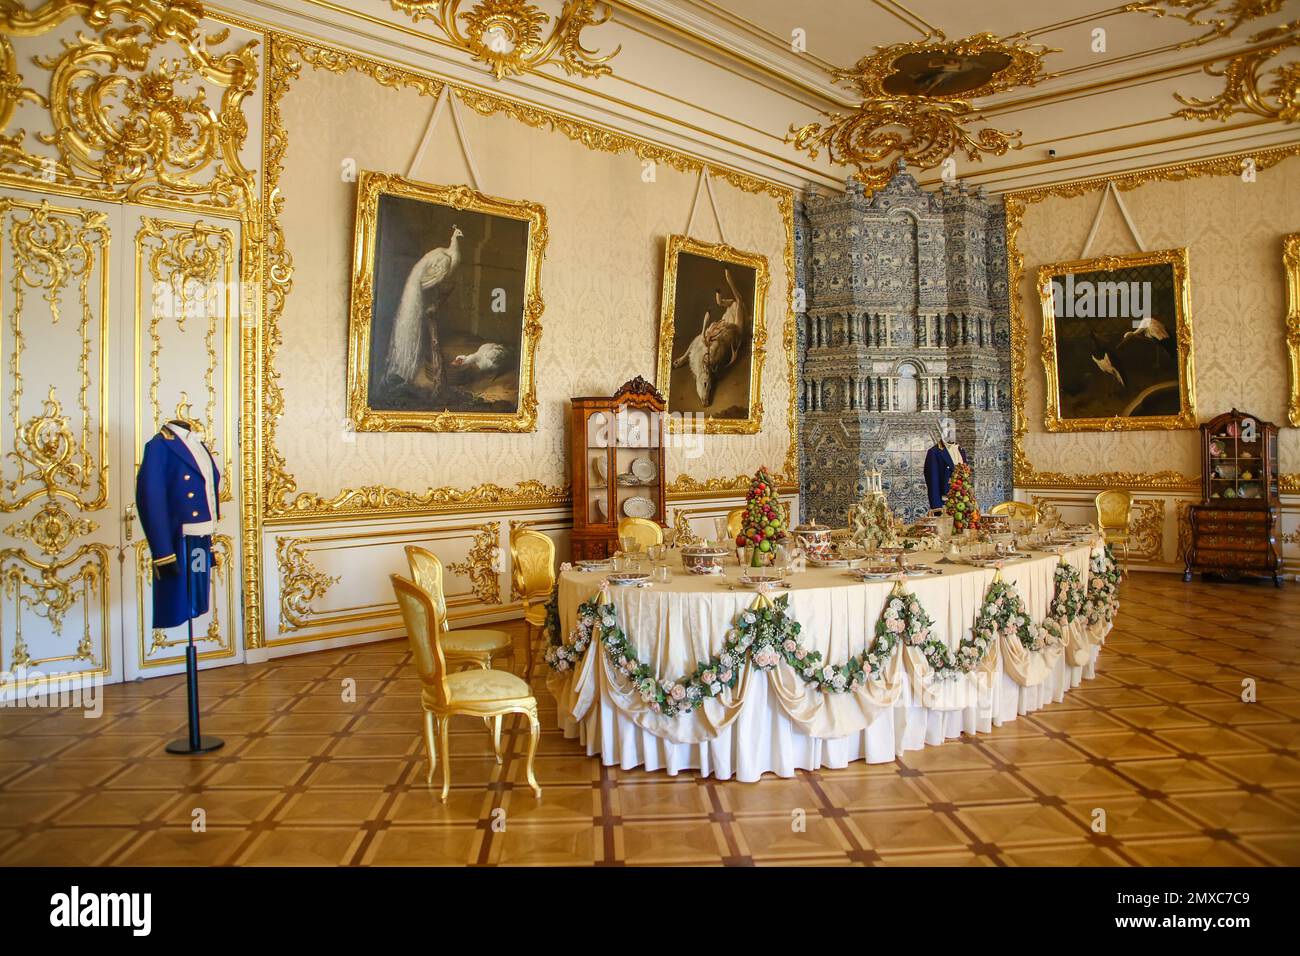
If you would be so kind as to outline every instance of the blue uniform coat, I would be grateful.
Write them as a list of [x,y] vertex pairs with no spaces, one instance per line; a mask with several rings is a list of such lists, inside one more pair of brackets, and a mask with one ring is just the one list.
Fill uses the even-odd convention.
[[949,489],[952,475],[955,469],[955,463],[948,447],[941,448],[933,444],[927,452],[924,464],[924,475],[927,487],[930,509],[937,509],[943,506],[945,496]]
[[[183,524],[219,519],[220,468],[212,458],[211,471],[214,481],[213,500],[217,502],[217,514],[210,515],[204,476],[185,442],[164,426],[145,446],[136,484],[136,501],[140,520],[152,554],[154,572],[153,589],[153,626],[160,629],[175,626],[207,612],[211,555],[206,543],[203,561],[195,562],[187,555]],[[160,567],[180,562],[179,573],[159,573]],[[187,577],[190,597],[187,602]]]

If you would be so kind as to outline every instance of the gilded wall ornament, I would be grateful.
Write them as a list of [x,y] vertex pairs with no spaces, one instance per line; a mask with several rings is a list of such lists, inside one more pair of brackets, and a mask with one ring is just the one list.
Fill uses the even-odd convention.
[[1125,5],[1120,12],[1143,12],[1162,18],[1167,16],[1206,29],[1195,38],[1185,42],[1182,46],[1196,46],[1231,35],[1237,28],[1245,23],[1280,12],[1286,0],[1140,0]]
[[312,563],[300,540],[292,537],[276,537],[276,555],[280,579],[280,632],[289,632],[305,626],[314,610],[311,606],[312,602],[324,596],[330,588],[341,580],[340,576],[327,575]]
[[1293,427],[1300,427],[1300,233],[1294,233],[1283,237],[1283,255],[1287,286],[1287,300],[1288,308],[1285,327],[1285,337],[1288,355],[1289,375],[1288,420]]
[[972,129],[983,120],[972,101],[1014,88],[1033,86],[1044,78],[1042,58],[1053,49],[1020,41],[1009,43],[987,32],[951,42],[937,32],[921,40],[879,47],[848,70],[832,70],[833,79],[851,86],[863,99],[854,114],[824,113],[825,121],[790,127],[786,140],[815,159],[823,148],[832,162],[857,166],[856,176],[871,192],[884,186],[894,174],[899,160],[923,169],[934,168],[959,150],[974,162],[984,153],[999,155],[1019,146],[1020,131],[1007,132],[988,126]]
[[[10,134],[10,149],[0,149],[0,170],[22,179],[82,186],[106,197],[140,201],[171,200],[226,209],[253,210],[255,174],[243,165],[240,154],[249,132],[242,102],[255,91],[258,74],[256,40],[229,51],[213,51],[229,34],[202,35],[203,6],[192,0],[49,0],[33,11],[12,3],[0,8],[0,33],[28,37],[43,35],[75,15],[95,31],[91,37],[80,32],[57,53],[33,58],[36,65],[50,72],[49,93],[44,99],[54,132],[37,134],[37,142],[54,148],[54,156],[26,151],[18,134]],[[11,117],[16,103],[33,96],[11,81],[0,83],[0,118]],[[218,104],[208,103],[208,86],[222,90]],[[125,26],[111,26],[119,18]]]
[[47,556],[59,555],[74,539],[94,532],[98,526],[94,522],[70,514],[59,500],[51,499],[44,504],[39,511],[26,520],[12,524],[4,529],[4,533],[32,542]]
[[393,9],[410,14],[415,21],[429,20],[439,28],[453,45],[470,53],[474,60],[485,64],[497,80],[533,71],[548,63],[557,63],[570,75],[597,77],[612,72],[607,62],[620,52],[621,47],[603,55],[582,45],[581,33],[589,27],[597,27],[611,20],[614,7],[600,0],[566,0],[548,34],[545,30],[552,17],[537,6],[524,0],[481,0],[463,11],[463,0],[389,0]]
[[497,569],[500,559],[499,533],[500,522],[489,522],[480,526],[464,562],[447,563],[448,570],[469,578],[475,595],[482,604],[501,604],[500,579]]

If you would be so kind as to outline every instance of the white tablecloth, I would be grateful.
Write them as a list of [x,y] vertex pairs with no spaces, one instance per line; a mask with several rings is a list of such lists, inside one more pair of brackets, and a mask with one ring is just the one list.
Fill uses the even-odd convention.
[[[944,701],[924,689],[899,665],[892,702],[876,707],[860,706],[847,695],[829,694],[815,702],[835,727],[852,729],[840,736],[814,736],[790,717],[790,687],[804,693],[800,680],[788,667],[780,674],[748,667],[744,685],[690,714],[672,718],[635,712],[626,690],[603,661],[604,648],[594,640],[577,670],[550,675],[549,684],[558,701],[558,721],[566,736],[579,738],[604,764],[674,773],[690,768],[725,779],[756,780],[766,771],[789,778],[797,769],[840,768],[852,761],[889,762],[900,754],[967,733],[983,732],[1054,701],[1093,672],[1098,642],[1075,654],[1044,655],[1031,686],[1023,686],[1008,675],[1004,654],[991,655],[978,698],[948,695]],[[609,590],[620,624],[639,657],[659,678],[678,679],[720,651],[737,616],[755,602],[755,592],[733,586],[742,569],[732,566],[722,578],[693,576],[676,567],[672,581],[647,588],[613,586]],[[790,577],[789,612],[801,625],[804,646],[821,652],[824,662],[840,664],[869,647],[893,582],[859,582],[840,570],[812,569]],[[954,649],[969,632],[996,571],[938,562],[939,554],[919,554],[910,559],[942,568],[942,576],[910,578],[905,583],[934,621],[933,634]],[[1061,555],[1045,554],[1005,564],[1000,573],[1019,593],[1033,622],[1042,621],[1052,600],[1055,567],[1062,559],[1076,568],[1087,584],[1092,545],[1081,545]],[[566,635],[575,624],[579,605],[598,593],[604,574],[567,571],[560,575],[558,593],[560,626]],[[729,695],[742,698],[738,708],[727,709]]]

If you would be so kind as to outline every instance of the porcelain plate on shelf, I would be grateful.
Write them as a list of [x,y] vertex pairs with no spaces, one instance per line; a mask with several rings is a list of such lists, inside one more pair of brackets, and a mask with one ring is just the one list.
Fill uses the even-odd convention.
[[626,516],[638,518],[650,518],[655,514],[656,508],[654,502],[643,496],[634,496],[629,498],[624,502],[622,510]]
[[658,474],[657,468],[649,458],[644,456],[641,456],[634,459],[631,463],[629,469],[632,474],[642,483],[647,484],[653,483]]

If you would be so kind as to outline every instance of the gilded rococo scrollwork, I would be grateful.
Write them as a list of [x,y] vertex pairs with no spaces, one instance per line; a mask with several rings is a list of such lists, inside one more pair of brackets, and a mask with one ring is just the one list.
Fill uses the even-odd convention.
[[[1149,472],[1121,471],[1078,473],[1038,471],[1030,460],[1024,444],[1029,427],[1028,392],[1027,388],[1028,332],[1023,306],[1025,266],[1018,239],[1027,206],[1052,198],[1072,198],[1104,190],[1109,182],[1122,191],[1130,191],[1150,182],[1178,182],[1207,176],[1240,175],[1248,163],[1255,171],[1263,171],[1292,156],[1300,155],[1300,143],[1248,153],[1242,153],[1136,171],[1109,177],[1105,176],[1006,193],[1008,288],[1009,292],[1013,414],[1012,451],[1014,482],[1018,488],[1068,487],[1123,487],[1148,490],[1186,491],[1200,489],[1200,477],[1173,470]],[[1281,490],[1286,493],[1300,491],[1300,476],[1282,475]]]
[[[1187,119],[1223,121],[1236,114],[1246,114],[1289,123],[1300,120],[1300,63],[1293,59],[1296,50],[1300,50],[1300,20],[1291,20],[1256,32],[1247,38],[1249,48],[1203,65],[1206,75],[1223,78],[1223,88],[1216,96],[1206,99],[1175,94],[1175,99],[1184,106],[1172,115]],[[1193,47],[1232,36],[1242,25],[1283,12],[1285,0],[1151,0],[1126,4],[1123,11],[1147,13],[1160,17],[1170,16],[1204,29],[1194,37],[1182,43],[1181,47]]]
[[[339,74],[358,72],[389,88],[412,89],[432,99],[446,84],[467,107],[484,116],[504,115],[531,127],[558,132],[590,149],[613,153],[625,152],[688,174],[707,169],[710,176],[745,192],[769,195],[776,201],[785,226],[785,268],[792,281],[794,274],[794,197],[791,189],[728,168],[713,166],[669,148],[553,112],[388,65],[354,53],[279,34],[269,34],[264,118],[263,205],[266,215],[262,354],[262,456],[264,514],[270,521],[348,517],[359,514],[386,515],[527,505],[566,506],[570,488],[527,479],[508,487],[489,482],[468,488],[444,487],[413,491],[379,485],[345,488],[331,495],[301,490],[276,442],[276,423],[284,411],[284,394],[274,362],[283,340],[279,325],[293,282],[294,265],[279,220],[285,203],[281,182],[288,141],[281,104],[304,66]],[[789,443],[782,470],[775,476],[784,487],[798,484],[796,344],[797,328],[793,310],[794,286],[787,282],[787,306],[782,338],[787,362]],[[672,494],[739,492],[748,487],[749,475],[702,479],[683,473],[666,488]]]
[[301,540],[290,537],[276,537],[276,554],[280,580],[280,613],[279,628],[282,633],[296,630],[306,625],[313,611],[312,602],[324,596],[332,586],[341,580],[340,576],[327,575],[312,563]]
[[[951,42],[938,32],[921,40],[879,47],[849,69],[832,71],[833,78],[852,87],[863,99],[853,114],[826,113],[824,122],[812,122],[799,127],[791,125],[786,141],[816,157],[823,148],[832,161],[857,166],[856,176],[871,192],[884,186],[895,173],[899,159],[922,169],[934,168],[958,151],[977,162],[983,153],[1002,155],[1019,145],[1020,132],[985,126],[974,132],[969,128],[983,120],[973,100],[1013,88],[1033,86],[1045,77],[1042,60],[1046,53],[1057,51],[1021,40],[1009,43],[987,32]],[[988,61],[988,75],[979,83],[945,94],[937,84],[943,77],[942,73],[919,85],[899,82],[906,64],[909,68],[920,56],[930,63],[954,64],[958,68]]]
[[480,0],[467,9],[461,0],[390,0],[392,8],[411,15],[416,21],[425,20],[433,22],[455,46],[470,53],[474,60],[485,64],[497,79],[532,71],[548,63],[556,63],[571,75],[597,77],[611,72],[608,62],[620,52],[621,47],[603,55],[582,45],[581,34],[585,29],[602,25],[612,18],[613,6],[600,0],[566,0],[548,34],[543,34],[552,18],[536,5],[522,0]]
[[449,571],[468,577],[477,600],[483,604],[501,604],[499,565],[501,552],[499,542],[500,522],[488,522],[478,527],[473,543],[463,562],[454,562],[447,565]]
[[[36,143],[54,148],[52,155],[25,145],[25,132],[1,128],[0,171],[21,182],[36,180],[39,186],[72,185],[109,197],[140,201],[170,200],[250,212],[255,204],[254,175],[240,157],[249,130],[242,102],[255,91],[258,75],[256,40],[227,51],[214,50],[228,39],[228,31],[206,36],[199,27],[204,7],[190,0],[51,0],[31,11],[12,0],[0,5],[0,35],[38,37],[77,15],[94,33],[79,33],[57,53],[32,59],[50,75],[47,95],[21,87],[0,62],[0,119],[10,119],[22,101],[36,102],[47,108],[51,130],[35,134]],[[223,90],[218,104],[208,103],[207,84]],[[176,46],[183,55],[168,54]]]

